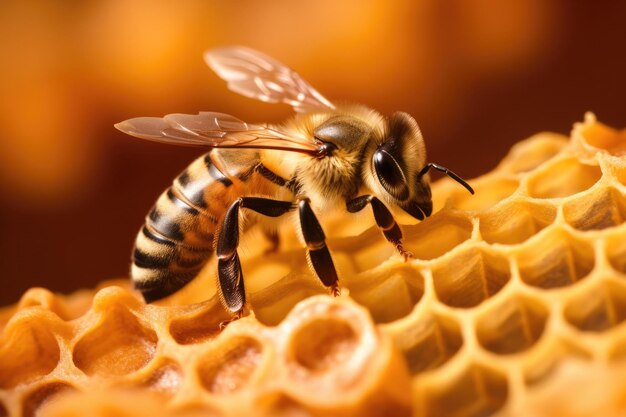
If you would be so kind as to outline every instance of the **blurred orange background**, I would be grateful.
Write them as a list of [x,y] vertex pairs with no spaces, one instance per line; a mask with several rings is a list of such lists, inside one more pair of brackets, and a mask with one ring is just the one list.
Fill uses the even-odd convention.
[[586,110],[595,111],[601,121],[619,127],[626,125],[626,1],[574,2],[567,0],[534,0],[366,1],[362,0],[299,2],[290,1],[114,0],[72,1],[1,1],[0,6],[0,92],[0,119],[2,130],[0,137],[0,305],[16,301],[22,292],[33,285],[66,292],[109,278],[126,276],[133,239],[148,209],[174,176],[199,154],[198,150],[147,143],[127,137],[113,128],[114,123],[131,117],[208,110],[230,113],[250,122],[278,122],[292,113],[288,106],[259,103],[233,94],[202,62],[203,50],[218,46],[240,44],[256,48],[291,66],[330,100],[361,102],[388,114],[398,110],[410,112],[420,124],[426,138],[430,160],[448,166],[467,179],[490,170],[514,142],[544,129],[567,133]]

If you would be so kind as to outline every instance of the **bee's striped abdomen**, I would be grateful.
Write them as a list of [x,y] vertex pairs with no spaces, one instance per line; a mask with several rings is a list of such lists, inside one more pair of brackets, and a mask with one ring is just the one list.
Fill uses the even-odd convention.
[[147,217],[144,225],[138,234],[132,256],[131,274],[136,288],[140,290],[147,302],[158,300],[175,292],[192,280],[206,263],[213,251],[213,243],[218,221],[225,211],[228,203],[237,197],[238,187],[233,186],[233,180],[224,175],[213,162],[216,155],[211,152],[193,162],[159,198]]

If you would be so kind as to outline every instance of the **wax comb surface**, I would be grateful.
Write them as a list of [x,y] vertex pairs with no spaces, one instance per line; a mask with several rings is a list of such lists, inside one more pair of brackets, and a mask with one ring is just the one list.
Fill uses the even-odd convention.
[[340,271],[343,296],[331,299],[306,269],[304,253],[296,239],[286,235],[277,254],[249,251],[244,260],[252,313],[220,330],[220,323],[228,319],[216,296],[203,303],[173,306],[206,299],[214,292],[214,264],[207,265],[204,276],[162,305],[145,305],[124,281],[103,284],[101,289],[60,297],[42,289],[30,289],[17,305],[0,311],[0,415],[33,416],[101,416],[228,416],[232,415],[347,416],[407,415],[432,416],[621,415],[626,409],[626,325],[626,133],[607,128],[588,114],[583,123],[576,124],[570,137],[541,133],[517,144],[493,171],[470,182],[477,192],[474,197],[447,178],[434,184],[435,215],[416,225],[404,226],[405,245],[416,257],[405,263],[374,227],[358,233],[338,233],[351,222],[339,218],[328,242]]

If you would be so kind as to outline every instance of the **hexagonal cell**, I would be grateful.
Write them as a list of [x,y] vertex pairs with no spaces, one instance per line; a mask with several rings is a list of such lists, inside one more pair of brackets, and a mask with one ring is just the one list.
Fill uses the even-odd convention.
[[62,393],[76,390],[73,386],[65,382],[53,382],[38,388],[34,391],[27,395],[22,404],[22,413],[23,417],[34,417],[38,415],[42,407],[44,406],[52,400],[58,395]]
[[359,336],[354,328],[345,321],[339,319],[325,318],[318,318],[307,323],[301,327],[293,334],[291,346],[294,360],[301,367],[311,373],[322,373],[337,366],[352,357],[358,346]]
[[565,220],[573,227],[580,230],[598,230],[619,225],[623,223],[626,218],[626,197],[612,187],[597,190],[591,193],[586,193],[580,197],[566,204],[563,209],[564,211]]
[[461,374],[443,384],[429,387],[420,400],[424,403],[416,408],[422,411],[422,415],[429,417],[476,417],[492,415],[506,403],[508,395],[508,382],[506,376],[500,372],[480,365],[471,365]]
[[546,199],[566,197],[586,190],[596,183],[602,176],[601,169],[597,166],[587,165],[581,164],[579,160],[573,157],[559,160],[549,167],[531,175],[528,182],[528,192],[531,197],[542,198]]
[[601,284],[596,285],[589,290],[570,299],[566,305],[564,311],[566,319],[573,325],[582,331],[601,332],[607,330],[623,322],[626,317],[626,286],[623,282],[606,281]]
[[617,234],[607,238],[605,248],[607,256],[612,267],[623,274],[626,274],[626,241],[622,234]]
[[550,340],[550,346],[539,350],[530,355],[526,356],[523,362],[523,375],[524,383],[532,389],[537,388],[543,383],[551,380],[551,378],[561,370],[563,366],[567,366],[575,362],[578,363],[591,362],[593,357],[591,353],[577,345],[574,341],[568,340],[561,338],[558,339],[554,338]]
[[566,146],[569,141],[567,136],[551,133],[541,133],[514,145],[509,153],[500,165],[504,166],[514,173],[521,173],[530,171],[547,161],[556,155]]
[[535,344],[543,333],[549,313],[548,309],[538,300],[527,297],[517,296],[500,301],[497,305],[491,307],[480,315],[476,325],[477,337],[481,345],[489,351],[499,354],[511,354],[520,352],[529,348]]
[[376,323],[387,323],[405,316],[411,312],[415,304],[419,302],[424,292],[424,279],[417,269],[408,265],[400,265],[395,267],[372,271],[358,275],[349,282],[350,296],[358,303],[366,307]]
[[48,374],[55,369],[60,359],[60,350],[54,335],[46,327],[47,323],[41,317],[37,318],[26,316],[19,320],[15,321],[5,329],[0,348],[0,389],[10,389],[21,383],[28,383]]
[[472,223],[468,218],[448,212],[440,212],[435,215],[416,225],[405,227],[405,232],[404,245],[406,249],[412,252],[417,259],[428,260],[434,259],[448,252],[465,241],[471,238],[472,228]]
[[482,179],[473,185],[475,192],[474,196],[463,189],[455,191],[451,198],[453,206],[463,210],[476,211],[480,211],[488,209],[505,199],[515,192],[519,185],[519,181],[513,178],[493,177]]
[[220,332],[220,324],[229,320],[231,317],[216,299],[206,303],[201,310],[197,311],[178,314],[172,320],[169,326],[170,333],[176,342],[183,345],[189,344],[198,343],[217,336]]
[[520,276],[524,282],[532,286],[549,289],[561,287],[570,285],[584,278],[593,269],[595,262],[594,251],[591,244],[573,237],[561,229],[553,229],[532,245],[525,247],[517,255]]
[[430,314],[419,319],[413,324],[395,336],[395,343],[402,351],[412,375],[418,373],[437,368],[445,363],[459,351],[463,344],[463,340],[460,326],[453,318]]
[[482,238],[489,243],[512,244],[522,243],[549,225],[553,223],[556,217],[556,208],[552,205],[518,200],[498,207],[480,216],[480,230]]
[[[313,276],[304,263],[299,270],[294,270],[285,277],[266,288],[254,293],[249,294],[250,303],[254,311],[255,318],[265,325],[272,326],[278,325],[293,308],[301,301],[315,295],[324,294],[328,294],[328,290],[324,288],[318,278]],[[340,286],[345,285],[340,279]]]
[[152,391],[160,393],[169,396],[175,394],[178,390],[183,380],[183,370],[176,362],[169,360],[165,360],[162,365],[161,365],[151,373],[149,377],[144,380],[140,385],[149,389]]
[[234,336],[220,346],[216,346],[202,358],[197,369],[199,378],[204,388],[212,394],[224,395],[237,392],[249,383],[263,359],[263,346],[257,339],[247,336]]
[[626,155],[626,130],[618,131],[600,123],[595,122],[595,123],[586,124],[580,131],[580,138],[589,145],[615,156],[621,156]]
[[81,338],[75,346],[73,353],[73,360],[75,365],[84,372],[89,375],[116,376],[123,376],[143,368],[153,357],[156,349],[157,335],[153,330],[145,326],[129,311],[121,306],[114,306],[104,314],[97,326]]
[[449,259],[438,262],[432,268],[433,280],[436,293],[440,301],[452,307],[468,308],[476,306],[499,291],[510,280],[510,266],[506,257],[498,253],[476,248],[470,248]]

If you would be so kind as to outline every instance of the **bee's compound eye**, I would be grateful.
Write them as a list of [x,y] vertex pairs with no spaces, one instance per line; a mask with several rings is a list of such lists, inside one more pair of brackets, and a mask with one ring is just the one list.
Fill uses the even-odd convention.
[[397,199],[402,200],[407,200],[409,193],[405,176],[400,166],[394,157],[384,149],[378,149],[373,156],[373,163],[376,174],[380,182],[384,189]]

